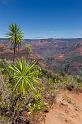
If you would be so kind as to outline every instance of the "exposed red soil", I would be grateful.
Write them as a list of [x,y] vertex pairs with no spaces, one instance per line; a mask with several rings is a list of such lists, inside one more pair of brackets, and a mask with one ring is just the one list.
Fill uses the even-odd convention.
[[53,104],[53,108],[49,111],[50,112],[46,114],[46,117],[45,122],[41,123],[44,124],[82,124],[82,93],[79,93],[79,94],[67,91],[63,91],[59,93],[58,94],[57,98],[57,102],[54,106]]

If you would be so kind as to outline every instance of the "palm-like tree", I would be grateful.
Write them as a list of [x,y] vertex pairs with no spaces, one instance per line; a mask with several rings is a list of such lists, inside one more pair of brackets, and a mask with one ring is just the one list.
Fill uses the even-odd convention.
[[23,33],[21,29],[19,28],[21,27],[16,24],[10,24],[9,27],[9,33],[8,31],[7,35],[9,39],[13,45],[14,53],[14,58],[15,60],[16,48],[19,44],[20,44],[23,39]]
[[26,62],[25,60],[21,60],[23,61],[18,61],[14,64],[8,66],[8,72],[9,76],[12,80],[11,84],[13,89],[13,91],[17,91],[21,93],[26,93],[26,91],[32,90],[30,91],[35,90],[36,90],[36,88],[38,85],[39,80],[38,75],[40,74],[40,70],[41,70],[36,64],[36,62],[31,63],[31,64]]

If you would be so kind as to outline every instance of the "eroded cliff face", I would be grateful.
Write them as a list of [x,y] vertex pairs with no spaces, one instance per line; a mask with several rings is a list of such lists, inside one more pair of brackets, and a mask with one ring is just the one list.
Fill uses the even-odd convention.
[[[22,44],[20,48],[19,52],[16,53],[16,57],[19,58],[28,56],[27,55],[27,54],[24,47],[26,45],[24,44],[30,43],[32,46],[33,51],[33,55],[30,56],[32,57],[30,58],[34,58],[34,57],[31,56],[34,56],[35,56],[36,59],[36,57],[38,54],[39,58],[37,57],[38,59],[40,58],[46,60],[45,61],[47,65],[48,63],[49,68],[52,69],[53,69],[57,71],[61,71],[65,69],[66,67],[67,73],[73,74],[77,74],[79,75],[81,71],[82,66],[81,62],[82,64],[82,39],[77,39],[79,38],[73,39],[55,39],[51,38],[53,39],[38,39],[32,40],[34,39],[29,40],[25,39]],[[8,43],[8,39],[1,39],[0,42],[0,57],[2,58],[11,59],[12,61],[13,55],[13,49],[9,42]],[[44,62],[42,61],[41,61],[42,63]],[[69,65],[69,69],[68,67]]]

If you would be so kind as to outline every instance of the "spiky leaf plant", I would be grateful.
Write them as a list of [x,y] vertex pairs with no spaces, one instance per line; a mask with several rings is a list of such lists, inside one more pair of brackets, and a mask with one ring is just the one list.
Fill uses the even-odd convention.
[[20,93],[25,94],[27,92],[32,91],[36,91],[36,89],[38,85],[38,83],[40,83],[38,76],[40,73],[40,69],[36,64],[36,62],[28,63],[24,60],[19,61],[21,60],[18,61],[14,64],[8,66],[8,70],[9,78],[11,79],[10,83],[12,87],[13,92],[14,91],[18,91]]

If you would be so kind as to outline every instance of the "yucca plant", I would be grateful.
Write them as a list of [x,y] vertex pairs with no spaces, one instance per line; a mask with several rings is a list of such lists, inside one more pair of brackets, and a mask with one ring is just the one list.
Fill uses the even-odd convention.
[[9,77],[11,80],[10,84],[11,84],[13,92],[14,91],[18,91],[20,93],[24,94],[29,91],[36,91],[36,89],[38,85],[38,83],[40,83],[38,76],[40,74],[40,70],[41,70],[36,64],[36,62],[28,63],[24,60],[18,60],[16,63],[8,66],[8,73]]

